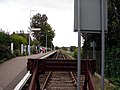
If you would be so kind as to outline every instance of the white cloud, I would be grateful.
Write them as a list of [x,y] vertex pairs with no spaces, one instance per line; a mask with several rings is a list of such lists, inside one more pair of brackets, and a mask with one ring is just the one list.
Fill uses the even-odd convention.
[[25,30],[27,31],[29,24],[30,14],[30,10],[38,10],[36,11],[31,12],[31,15],[33,15],[38,12],[42,14],[46,14],[48,17],[48,23],[50,23],[53,28],[54,30],[55,28],[56,37],[55,35],[54,42],[53,40],[54,45],[61,46],[67,46],[76,45],[77,47],[77,34],[73,32],[73,0],[15,0],[9,1],[11,0],[6,0],[5,2],[1,1],[3,2],[0,1],[0,12],[3,12],[0,15],[0,28],[7,29],[11,31],[11,32],[19,30]]
[[55,36],[54,40],[54,44],[58,46],[69,46],[73,45],[77,46],[77,34],[73,32],[73,10],[67,9],[61,10],[63,9],[56,9],[40,7],[40,10],[37,11],[41,11],[39,12],[43,14],[45,13],[48,17],[48,23],[50,23],[53,28],[54,29],[55,29],[56,36]]
[[27,10],[22,9],[20,5],[19,5],[14,2],[11,1],[4,4],[2,2],[0,5],[1,9],[0,7],[0,12],[2,12],[0,15],[0,28],[7,29],[11,31],[11,32],[16,31],[23,29],[27,29],[25,28],[28,27],[29,23],[28,25],[29,21],[29,16],[28,18],[29,12],[28,14]]
[[37,5],[41,5],[42,7],[55,8],[59,8],[63,9],[67,8],[65,9],[70,8],[71,10],[73,0],[41,0],[40,4]]

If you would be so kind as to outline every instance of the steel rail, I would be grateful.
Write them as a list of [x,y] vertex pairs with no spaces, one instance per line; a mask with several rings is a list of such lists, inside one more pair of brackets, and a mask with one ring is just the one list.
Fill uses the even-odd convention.
[[[41,90],[44,90],[49,79],[51,74],[52,74],[52,70],[51,72],[50,70],[45,80]],[[57,59],[59,55],[58,51],[53,58],[56,59]]]
[[67,59],[63,53],[62,55],[64,60]]
[[[73,73],[74,69],[70,67],[72,66],[71,65],[75,66],[73,65],[75,64],[70,64],[69,61],[65,60],[67,59],[63,53],[62,54],[61,51],[57,52],[56,55],[55,53],[52,59],[50,58],[51,60],[48,59],[48,61],[46,57],[46,59],[41,59],[42,60],[38,59],[33,60],[35,59],[28,60],[31,62],[27,65],[30,67],[32,67],[32,69],[30,69],[30,70],[32,74],[34,70],[35,73],[35,68],[37,68],[32,66],[36,66],[35,62],[32,61],[39,61],[39,68],[36,70],[38,70],[37,74],[39,71],[39,75],[41,72],[41,74],[44,72],[42,72],[42,68],[44,64],[45,63],[45,65],[46,65],[44,70],[43,71],[50,71],[49,74],[46,74],[48,75],[43,78],[45,79],[41,87],[42,89],[43,90],[46,88],[50,87],[49,86],[47,87],[48,80],[50,80],[49,78],[51,77],[52,71],[58,70],[62,71],[60,70],[64,71],[65,70],[67,71],[71,74],[70,77],[72,76],[72,80],[73,84],[72,82],[73,86],[75,83],[76,87],[78,83],[77,84],[77,79],[74,75],[74,71]],[[93,86],[92,76],[94,73],[94,67],[93,69],[94,61],[92,64],[91,60],[83,60],[82,62],[84,66],[82,66],[83,71],[84,71],[83,73],[85,76],[84,86],[83,87],[86,88],[86,89],[81,89],[82,87],[80,87],[80,88],[81,90],[85,90],[88,88],[87,87],[91,88],[88,90],[94,90],[94,84]],[[46,62],[42,62],[43,61],[45,61],[46,60]],[[36,83],[35,81],[36,85],[39,85]],[[37,81],[39,81],[38,78]],[[75,65],[76,67],[76,62]],[[28,65],[30,64],[31,66]],[[72,61],[74,61],[73,59]],[[54,60],[55,59],[57,60]],[[29,71],[29,68],[28,69]]]
[[58,51],[57,51],[53,58],[56,59],[57,56],[58,58]]
[[84,80],[83,90],[87,90],[87,89],[91,90],[95,90],[92,78],[92,70],[91,66],[90,61],[86,61],[85,65],[86,67],[85,82]]
[[[70,71],[70,73],[73,79],[75,85],[77,86],[77,80],[74,75],[72,71]],[[72,56],[71,58],[73,59]]]
[[92,80],[92,73],[91,75],[92,70],[91,66],[90,61],[87,62],[87,66],[88,70],[87,68],[88,72],[87,70],[89,77],[88,85],[89,89],[90,90],[95,90],[93,81]]
[[[52,71],[50,71],[47,76],[45,80],[41,90],[44,90],[49,79],[52,73]],[[53,58],[56,59],[60,56],[58,55],[62,55],[62,57],[64,60],[67,59],[63,53],[61,53],[61,50],[58,54],[57,52]],[[71,77],[72,77],[74,84],[75,85],[77,86],[77,80],[74,75],[72,71],[69,71]]]
[[[15,86],[14,90],[21,90],[27,82],[32,75],[31,76],[30,71],[28,71],[18,84]],[[54,54],[56,51],[53,52],[48,54],[46,54],[39,59],[43,59],[49,56],[50,55]]]
[[74,83],[77,87],[77,80],[74,75],[73,72],[70,71],[70,73],[74,82]]
[[52,71],[50,71],[47,76],[43,85],[41,90],[44,90],[49,79],[51,74],[52,74]]
[[[52,73],[52,71],[50,71],[47,76],[45,80],[41,90],[45,90],[45,88],[50,77]],[[72,77],[74,84],[75,85],[77,86],[77,81],[73,73],[74,72],[69,71],[71,77]]]
[[[74,75],[72,71],[69,71],[70,74],[73,80],[75,85],[77,86],[77,80]],[[67,59],[63,53],[62,56],[64,60]]]
[[36,62],[36,65],[33,73],[32,78],[30,85],[29,90],[35,90],[35,89],[37,86],[37,81],[36,83],[38,76],[37,72],[38,70],[38,62]]

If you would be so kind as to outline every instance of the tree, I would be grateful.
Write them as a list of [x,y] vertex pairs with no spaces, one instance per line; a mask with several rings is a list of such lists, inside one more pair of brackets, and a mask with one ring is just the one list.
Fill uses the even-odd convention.
[[20,45],[22,44],[26,45],[27,43],[27,42],[26,38],[23,37],[17,34],[12,34],[11,37],[11,39],[14,44],[14,49],[20,49]]
[[[119,27],[120,23],[120,4],[119,0],[108,0],[108,32],[106,34],[106,38],[105,36],[106,40],[106,49],[109,48],[120,47],[120,25]],[[97,43],[96,47],[97,45],[97,49],[101,50],[101,45],[100,47],[101,43],[101,34],[87,34],[83,33],[82,35],[85,41],[84,42],[83,49],[85,50],[86,48],[86,50],[90,49],[90,42],[95,41]]]
[[0,44],[0,61],[3,60],[7,60],[11,58],[12,58],[12,54],[11,51],[7,46]]
[[32,45],[37,45],[35,46],[39,45],[39,41],[35,39],[36,40],[31,41]]
[[[106,47],[109,48],[116,47],[120,47],[120,25],[119,27],[120,23],[120,4],[119,0],[111,0],[113,1],[109,0],[108,1],[108,32],[106,34],[106,43],[107,43]],[[101,39],[100,36],[102,34],[85,34],[83,33],[82,35],[85,40],[84,45],[83,47],[87,48],[87,47],[91,46],[87,44],[94,40],[95,41],[97,42],[97,46],[102,44],[100,44]]]
[[119,0],[111,0],[113,1],[109,0],[108,3],[108,31],[106,40],[107,42],[107,47],[109,48],[116,47],[120,47],[120,25],[119,27],[120,23],[120,4]]
[[[105,39],[106,43],[106,52],[105,67],[105,75],[110,78],[115,78],[113,81],[114,81],[113,83],[117,84],[115,85],[120,84],[116,81],[115,81],[116,79],[119,80],[120,78],[119,73],[120,75],[120,56],[119,58],[120,52],[120,1],[118,0],[108,0],[108,32],[106,34],[106,38],[105,36],[106,40]],[[97,37],[95,34],[83,34],[83,38],[85,39],[84,46],[83,44],[84,49],[88,49],[88,46],[90,49],[90,45],[89,43],[93,40],[95,39],[95,40],[97,44],[98,45],[96,46],[101,45],[101,38],[96,39]],[[97,36],[100,37],[100,33],[99,36]],[[100,46],[99,49],[101,49]]]
[[74,46],[70,46],[70,51],[73,52],[74,52],[74,50],[78,47]]
[[48,47],[52,47],[50,46],[54,44],[52,42],[55,35],[54,30],[53,31],[51,25],[47,23],[48,18],[47,17],[45,14],[41,15],[40,13],[37,14],[32,17],[31,26],[30,24],[31,28],[39,28],[42,30],[36,31],[32,31],[34,32],[33,35],[38,41],[39,41],[40,45],[45,46],[46,44],[45,45],[46,41],[46,37],[47,37],[47,41]]
[[0,62],[2,62],[11,58],[12,58],[12,54],[10,48],[11,40],[10,35],[5,33],[6,32],[1,31],[0,34]]
[[10,35],[3,32],[0,32],[0,43],[1,45],[10,46],[11,41],[10,36]]
[[57,46],[55,46],[55,50],[61,49]]
[[65,46],[62,47],[60,48],[66,51],[68,51],[68,47],[63,47]]

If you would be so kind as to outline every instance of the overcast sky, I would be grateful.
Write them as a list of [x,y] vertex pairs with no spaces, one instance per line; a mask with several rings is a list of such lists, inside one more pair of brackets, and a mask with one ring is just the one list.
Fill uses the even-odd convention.
[[[6,31],[9,31],[11,33],[14,31],[25,30],[26,33],[27,31],[29,26],[30,16],[30,12],[31,12],[31,17],[35,14],[37,13],[46,14],[48,18],[48,23],[51,24],[52,28],[55,30],[55,34],[56,34],[54,39],[53,42],[55,46],[74,46],[72,45],[77,46],[77,33],[73,32],[74,16],[74,4],[74,0],[0,0],[0,28],[1,28]],[[38,10],[36,11],[32,11],[30,10]]]

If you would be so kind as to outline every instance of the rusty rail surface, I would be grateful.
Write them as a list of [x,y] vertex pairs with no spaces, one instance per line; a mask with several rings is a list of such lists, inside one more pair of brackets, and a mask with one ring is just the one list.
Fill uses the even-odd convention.
[[[38,81],[39,77],[39,73],[40,74],[45,72],[44,68],[45,70],[45,64],[43,60],[37,59],[28,59],[27,66],[27,70],[30,71],[31,75],[32,73],[32,77],[30,85],[29,90],[40,90],[39,79]],[[39,69],[41,70],[38,70]]]
[[45,90],[44,89],[50,76],[52,72],[50,71],[48,74],[46,79],[41,90]]
[[[90,62],[91,61],[86,61],[86,65],[85,63],[86,67],[86,70],[85,79],[83,87],[83,90],[87,90],[87,83],[88,85],[89,90],[95,90],[94,85],[92,78],[92,76],[94,73],[92,70],[92,68]],[[93,73],[92,74],[92,72],[93,72]]]
[[[63,72],[59,72],[59,73],[57,73],[56,71],[63,71],[63,68],[66,69],[66,68],[64,68],[65,66],[68,66],[65,64],[64,67],[62,66],[63,67],[59,66],[59,64],[61,65],[61,64],[64,64],[63,62],[67,59],[65,55],[61,53],[61,51],[56,54],[55,56],[53,57],[53,59],[51,60],[50,59],[45,60],[46,61],[46,71],[49,71],[48,75],[47,76],[44,82],[43,86],[43,85],[41,90],[44,90],[45,88],[49,90],[48,88],[50,87],[47,86],[47,84],[49,82],[49,80],[53,80],[51,79],[51,76],[53,76],[56,77],[56,75],[54,76],[55,73],[58,74],[58,76],[61,75],[60,73],[63,73]],[[70,80],[72,80],[72,82],[74,86],[73,87],[76,88],[77,85],[77,81],[76,80],[75,77],[72,71],[70,71],[68,70],[69,73],[68,73],[70,76],[71,79]],[[62,80],[60,78],[64,78],[66,75],[60,77],[58,82],[59,83],[59,81]],[[55,64],[53,65],[54,67],[49,67],[52,66],[53,63]],[[64,59],[59,61],[59,59]],[[51,86],[52,87],[54,86],[52,83],[53,86]],[[59,85],[55,87],[58,87]],[[57,66],[56,68],[55,65]],[[57,64],[55,62],[57,62]],[[54,80],[52,82],[54,82]],[[60,70],[61,67],[61,70]],[[54,74],[51,73],[54,73]],[[49,84],[51,84],[49,83]],[[61,84],[63,84],[61,83]],[[59,61],[59,62],[58,61]],[[61,62],[62,61],[62,62]],[[57,68],[58,67],[58,68]],[[55,68],[55,69],[54,68]],[[65,74],[65,73],[64,73]],[[56,82],[56,81],[55,81]],[[56,84],[56,83],[55,83]],[[75,86],[76,85],[76,86]],[[65,87],[64,88],[65,88]]]
[[32,79],[30,85],[29,90],[37,90],[35,89],[40,87],[37,85],[38,81],[37,83],[38,75],[38,61],[36,61],[36,64],[34,65],[36,65],[34,69],[33,68],[33,72]]
[[74,82],[75,85],[77,85],[77,80],[71,71],[70,72],[70,73]]
[[87,70],[89,79],[88,84],[89,90],[95,90],[93,81],[92,80],[92,73],[91,75],[92,70],[90,62],[87,62],[87,68],[88,72]]
[[[77,71],[77,60],[69,60],[59,59],[61,58],[57,59],[52,59],[54,56],[54,58],[59,55],[53,55],[52,57],[51,55],[49,59],[49,56],[47,60],[47,58],[45,59],[28,59],[27,68],[29,72],[30,70],[31,75],[32,73],[32,78],[31,83],[29,89],[30,90],[40,90],[40,87],[38,83],[39,80],[38,79],[39,75],[45,72],[46,71]],[[85,75],[84,85],[83,86],[82,90],[87,90],[87,84],[89,88],[89,90],[95,90],[94,87],[93,81],[92,80],[92,76],[96,70],[96,60],[90,59],[82,59],[81,62],[81,74],[84,75]],[[77,83],[76,81],[75,83]]]

